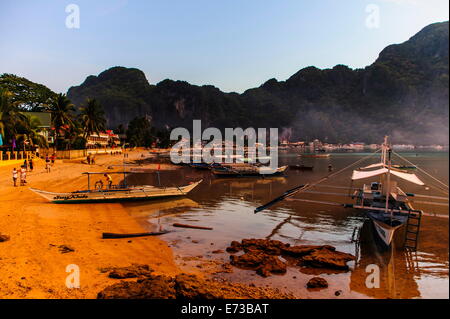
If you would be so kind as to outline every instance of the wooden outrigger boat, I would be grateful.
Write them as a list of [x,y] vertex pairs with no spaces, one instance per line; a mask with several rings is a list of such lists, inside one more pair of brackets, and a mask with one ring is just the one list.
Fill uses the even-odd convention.
[[[400,189],[392,178],[395,177],[420,186],[426,186],[415,174],[393,167],[391,160],[392,150],[385,137],[384,144],[374,153],[381,152],[381,162],[373,164],[354,170],[351,178],[352,182],[356,180],[380,177],[379,181],[374,181],[368,184],[364,184],[362,188],[356,190],[352,193],[344,194],[309,191],[312,187],[319,187],[322,182],[360,162],[368,157],[363,158],[354,163],[311,184],[301,185],[288,191],[271,201],[255,209],[255,214],[281,201],[298,193],[330,194],[352,198],[356,202],[344,204],[297,198],[295,200],[304,201],[310,203],[327,204],[362,210],[373,223],[378,238],[384,247],[389,247],[399,229],[404,228],[403,246],[408,248],[416,249],[423,211],[414,209],[410,197],[424,197],[447,200],[447,203],[439,202],[426,202],[427,204],[448,206],[448,198],[407,193]],[[445,189],[439,188],[448,195],[448,186],[403,158],[399,154],[395,154],[442,185]],[[323,186],[325,187],[346,188],[341,186]]]
[[[29,189],[53,203],[61,204],[84,203],[93,203],[116,202],[161,199],[172,197],[185,196],[203,181],[201,180],[184,186],[176,187],[159,187],[147,185],[137,186],[127,186],[124,178],[124,185],[118,186],[114,185],[113,187],[105,189],[90,189],[90,175],[97,174],[106,174],[104,173],[97,173],[87,172],[82,174],[88,175],[88,188],[89,189],[62,193],[52,192],[31,188]],[[108,172],[107,174],[134,174],[136,172]]]
[[287,170],[288,166],[279,167],[274,170],[269,167],[252,165],[244,163],[237,163],[233,164],[225,164],[215,165],[211,167],[211,170],[214,175],[224,177],[237,177],[260,176],[274,176],[283,174]]

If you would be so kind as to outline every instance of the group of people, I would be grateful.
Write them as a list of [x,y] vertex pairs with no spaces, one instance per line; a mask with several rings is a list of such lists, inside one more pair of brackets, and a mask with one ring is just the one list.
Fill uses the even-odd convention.
[[[27,172],[32,172],[34,169],[34,163],[32,158],[28,159],[25,159],[23,164],[18,171],[14,166],[12,173],[14,187],[18,187],[17,182],[20,176],[20,186],[25,186],[27,183],[26,179],[27,175]],[[56,158],[56,154],[54,153],[50,156],[47,155],[45,159],[46,165],[46,170],[49,174],[50,173],[51,167],[55,162]]]
[[87,158],[87,162],[90,166],[91,164],[94,165],[95,163],[95,156],[91,154],[88,154]]
[[55,162],[56,156],[56,154],[54,153],[50,156],[46,155],[45,161],[46,163],[45,170],[46,168],[47,173],[50,173],[51,169],[51,166],[53,166]]
[[27,171],[24,166],[21,166],[20,171],[19,171],[15,168],[13,168],[13,173],[12,171],[14,187],[17,187],[17,180],[20,173],[20,186],[25,186],[26,184],[26,175]]

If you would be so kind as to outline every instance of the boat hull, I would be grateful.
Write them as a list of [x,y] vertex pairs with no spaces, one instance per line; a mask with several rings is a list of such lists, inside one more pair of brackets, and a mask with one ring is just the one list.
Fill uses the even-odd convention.
[[120,202],[154,200],[175,197],[185,196],[193,189],[200,184],[202,180],[182,187],[170,187],[164,188],[149,186],[138,187],[120,190],[90,191],[82,191],[66,193],[55,193],[31,188],[29,189],[55,204],[69,204],[92,203]]
[[401,215],[394,215],[391,223],[390,215],[384,212],[374,211],[370,211],[366,211],[367,216],[371,219],[375,230],[375,233],[382,244],[386,247],[390,247],[395,238],[397,233],[400,233],[400,229],[406,224],[407,220],[407,216]]

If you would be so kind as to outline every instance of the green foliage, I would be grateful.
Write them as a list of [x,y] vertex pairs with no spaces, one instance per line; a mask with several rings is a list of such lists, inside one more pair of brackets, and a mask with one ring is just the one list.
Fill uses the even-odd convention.
[[150,147],[155,140],[153,134],[150,122],[147,118],[143,117],[133,119],[129,124],[126,132],[127,138],[127,142],[131,146],[139,146]]
[[80,108],[81,112],[79,115],[79,120],[84,130],[83,136],[86,137],[94,133],[98,134],[106,130],[106,123],[105,114],[101,105],[94,99],[87,99],[86,103],[88,104],[84,107]]
[[63,141],[73,135],[76,130],[76,124],[74,120],[74,116],[75,108],[69,99],[63,94],[58,94],[57,98],[53,101],[49,108],[52,114],[52,122],[53,128],[55,132],[55,144],[56,148],[60,149],[64,149],[66,144],[71,144],[68,142]]
[[4,89],[12,93],[11,100],[14,103],[21,109],[29,111],[41,111],[48,108],[49,106],[56,97],[56,93],[51,90],[44,85],[35,83],[25,78],[10,74],[4,74],[0,75],[0,88]]

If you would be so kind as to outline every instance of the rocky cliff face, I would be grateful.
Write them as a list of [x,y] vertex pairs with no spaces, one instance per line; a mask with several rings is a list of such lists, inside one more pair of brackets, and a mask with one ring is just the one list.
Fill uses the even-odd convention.
[[448,22],[430,24],[404,43],[391,45],[385,48],[374,63],[364,69],[353,70],[343,65],[338,65],[331,69],[322,70],[312,67],[302,69],[285,81],[269,80],[258,88],[250,89],[242,94],[225,93],[212,86],[197,86],[181,81],[164,80],[156,85],[150,85],[141,70],[121,67],[113,67],[96,76],[89,76],[80,86],[69,88],[68,97],[79,106],[89,97],[99,99],[108,115],[108,125],[113,128],[120,124],[126,125],[135,116],[149,116],[156,127],[192,126],[192,119],[201,119],[204,126],[225,127],[278,127],[294,138],[310,139],[319,138],[330,142],[358,140],[368,142],[379,142],[385,134],[391,135],[396,143],[448,143],[448,113],[449,109],[448,94]]

